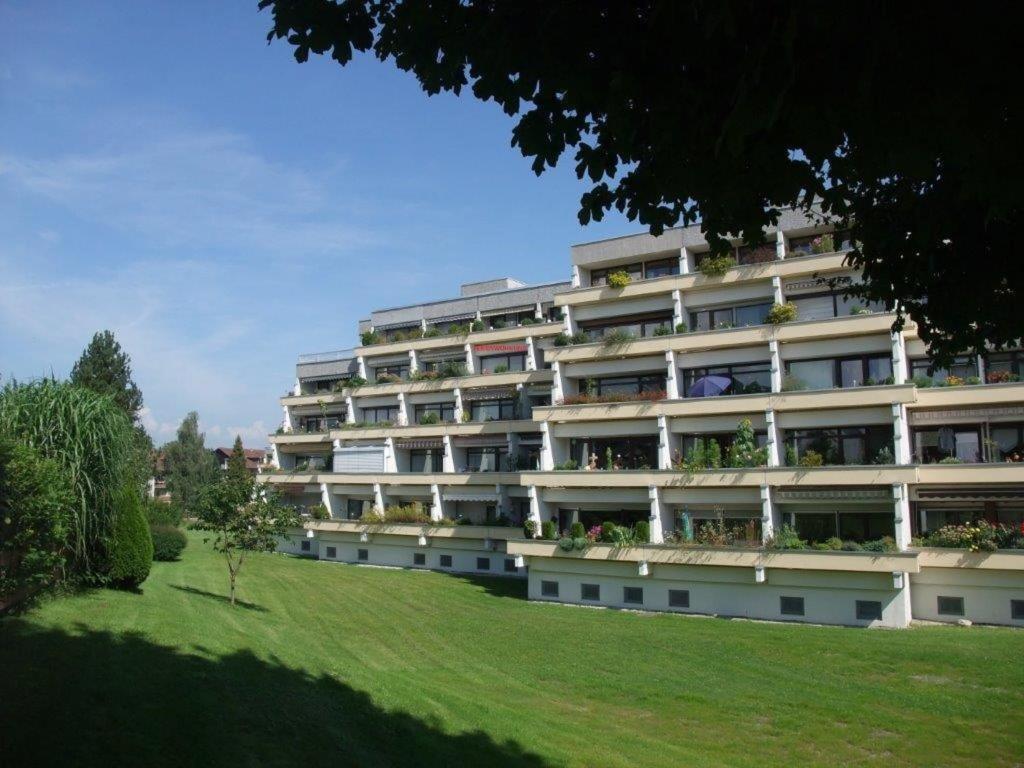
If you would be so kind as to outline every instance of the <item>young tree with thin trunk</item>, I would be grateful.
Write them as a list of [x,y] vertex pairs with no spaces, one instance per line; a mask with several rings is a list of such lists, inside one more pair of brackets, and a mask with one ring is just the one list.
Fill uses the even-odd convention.
[[253,477],[246,473],[245,477],[234,478],[227,474],[204,490],[198,512],[198,520],[194,527],[213,534],[212,542],[215,550],[224,555],[229,573],[230,603],[236,604],[236,581],[249,552],[269,552],[274,550],[280,537],[286,534],[289,529],[298,525],[298,519],[293,510],[281,504],[272,490],[259,487]]

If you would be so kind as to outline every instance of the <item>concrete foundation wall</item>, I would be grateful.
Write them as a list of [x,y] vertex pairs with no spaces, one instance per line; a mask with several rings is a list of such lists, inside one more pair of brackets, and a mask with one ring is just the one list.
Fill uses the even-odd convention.
[[[1024,572],[992,569],[922,568],[920,573],[910,576],[913,618],[933,621],[954,622],[964,618],[976,623],[997,624],[1024,627],[1024,618],[1012,619],[1012,601],[1024,601]],[[962,598],[963,615],[938,613],[940,597]]]

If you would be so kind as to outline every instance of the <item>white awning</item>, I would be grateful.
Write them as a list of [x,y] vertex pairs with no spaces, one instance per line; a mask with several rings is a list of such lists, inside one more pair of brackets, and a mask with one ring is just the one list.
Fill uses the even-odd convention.
[[496,492],[482,490],[478,491],[460,490],[461,491],[447,492],[443,494],[444,501],[467,501],[494,502],[498,502],[498,496]]
[[517,397],[517,390],[513,387],[493,387],[491,388],[483,388],[464,391],[462,395],[464,400],[474,401],[489,400],[508,399]]

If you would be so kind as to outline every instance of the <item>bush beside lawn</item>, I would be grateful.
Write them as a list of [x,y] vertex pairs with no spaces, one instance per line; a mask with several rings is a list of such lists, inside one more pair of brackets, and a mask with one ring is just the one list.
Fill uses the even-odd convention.
[[523,582],[338,565],[271,554],[253,555],[239,584],[240,606],[227,605],[227,569],[200,534],[193,533],[179,563],[154,563],[140,594],[98,590],[48,600],[25,615],[0,619],[0,714],[5,757],[13,765],[272,765],[701,766],[832,765],[1009,766],[1019,762],[1024,728],[1024,632],[1010,629],[937,627],[884,631],[762,623],[587,609],[526,602]]

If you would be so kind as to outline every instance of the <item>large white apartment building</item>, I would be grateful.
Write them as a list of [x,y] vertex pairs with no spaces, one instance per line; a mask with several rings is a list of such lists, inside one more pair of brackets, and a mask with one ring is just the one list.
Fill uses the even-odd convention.
[[[527,577],[529,598],[615,607],[869,626],[905,626],[912,619],[1024,625],[1024,550],[972,551],[914,547],[914,539],[948,524],[980,519],[1020,525],[1024,513],[1024,388],[1024,351],[960,358],[950,370],[932,371],[913,324],[892,333],[893,313],[843,297],[843,289],[860,278],[844,264],[847,237],[800,213],[787,211],[763,247],[736,246],[733,263],[710,269],[708,247],[697,226],[585,244],[571,248],[572,280],[531,286],[509,279],[464,285],[458,298],[378,311],[360,323],[361,345],[351,350],[300,356],[293,390],[282,397],[283,427],[271,439],[276,470],[261,476],[311,515],[281,548],[327,560]],[[573,541],[564,537],[607,521],[638,530],[647,540],[627,545]],[[431,523],[370,522],[370,512],[417,503],[430,515]],[[754,461],[736,459],[751,435],[737,432],[747,421],[757,448]],[[780,536],[794,533],[817,548],[780,549]]]

